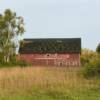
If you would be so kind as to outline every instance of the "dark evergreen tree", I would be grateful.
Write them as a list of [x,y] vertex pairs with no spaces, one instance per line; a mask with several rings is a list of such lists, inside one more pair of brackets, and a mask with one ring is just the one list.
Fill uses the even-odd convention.
[[99,43],[96,49],[96,52],[100,54],[100,43]]

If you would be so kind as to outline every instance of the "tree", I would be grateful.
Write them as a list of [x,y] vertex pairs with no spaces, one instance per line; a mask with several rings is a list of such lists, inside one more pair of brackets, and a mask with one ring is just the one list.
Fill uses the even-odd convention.
[[24,32],[24,21],[22,17],[18,17],[15,12],[11,11],[10,9],[6,9],[4,13],[2,14],[0,14],[0,53],[1,53],[3,57],[3,61],[5,62],[9,62],[11,57],[16,53],[16,50],[17,44],[16,44],[18,40],[18,36],[23,34]]
[[100,54],[100,43],[99,43],[96,49],[96,52]]
[[93,57],[97,57],[97,56],[96,52],[93,51],[89,49],[85,48],[83,50],[82,48],[81,57],[81,64],[84,65],[87,63],[89,63],[91,59],[95,58]]

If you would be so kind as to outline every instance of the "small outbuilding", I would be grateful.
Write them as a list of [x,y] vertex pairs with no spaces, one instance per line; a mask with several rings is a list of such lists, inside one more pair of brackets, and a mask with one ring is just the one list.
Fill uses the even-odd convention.
[[81,46],[81,38],[42,38],[40,39],[24,39],[21,45],[20,46],[19,50],[20,60],[21,60],[25,61],[34,65],[40,65],[57,66],[80,66],[80,62]]

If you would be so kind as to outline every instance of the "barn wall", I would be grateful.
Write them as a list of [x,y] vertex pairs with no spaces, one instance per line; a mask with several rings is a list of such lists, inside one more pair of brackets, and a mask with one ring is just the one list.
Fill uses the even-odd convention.
[[20,59],[25,61],[29,63],[32,63],[34,65],[47,65],[62,66],[80,66],[80,54],[21,54],[20,57]]

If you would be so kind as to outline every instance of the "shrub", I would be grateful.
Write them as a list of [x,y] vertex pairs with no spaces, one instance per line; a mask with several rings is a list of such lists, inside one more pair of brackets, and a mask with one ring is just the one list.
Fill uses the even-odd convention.
[[24,61],[19,61],[18,65],[21,67],[25,67],[29,65],[29,64]]
[[14,60],[10,62],[2,62],[4,61],[0,62],[0,67],[12,67],[17,66],[24,67],[32,65],[24,61],[19,61],[15,60],[14,62]]
[[89,49],[85,49],[87,48],[83,49],[82,48],[81,57],[81,63],[83,66],[88,63],[90,62],[90,60],[97,56],[97,53]]
[[100,76],[100,58],[98,57],[94,57],[94,59],[91,59],[89,63],[85,64],[84,68],[83,69],[83,74],[85,77],[89,77]]

